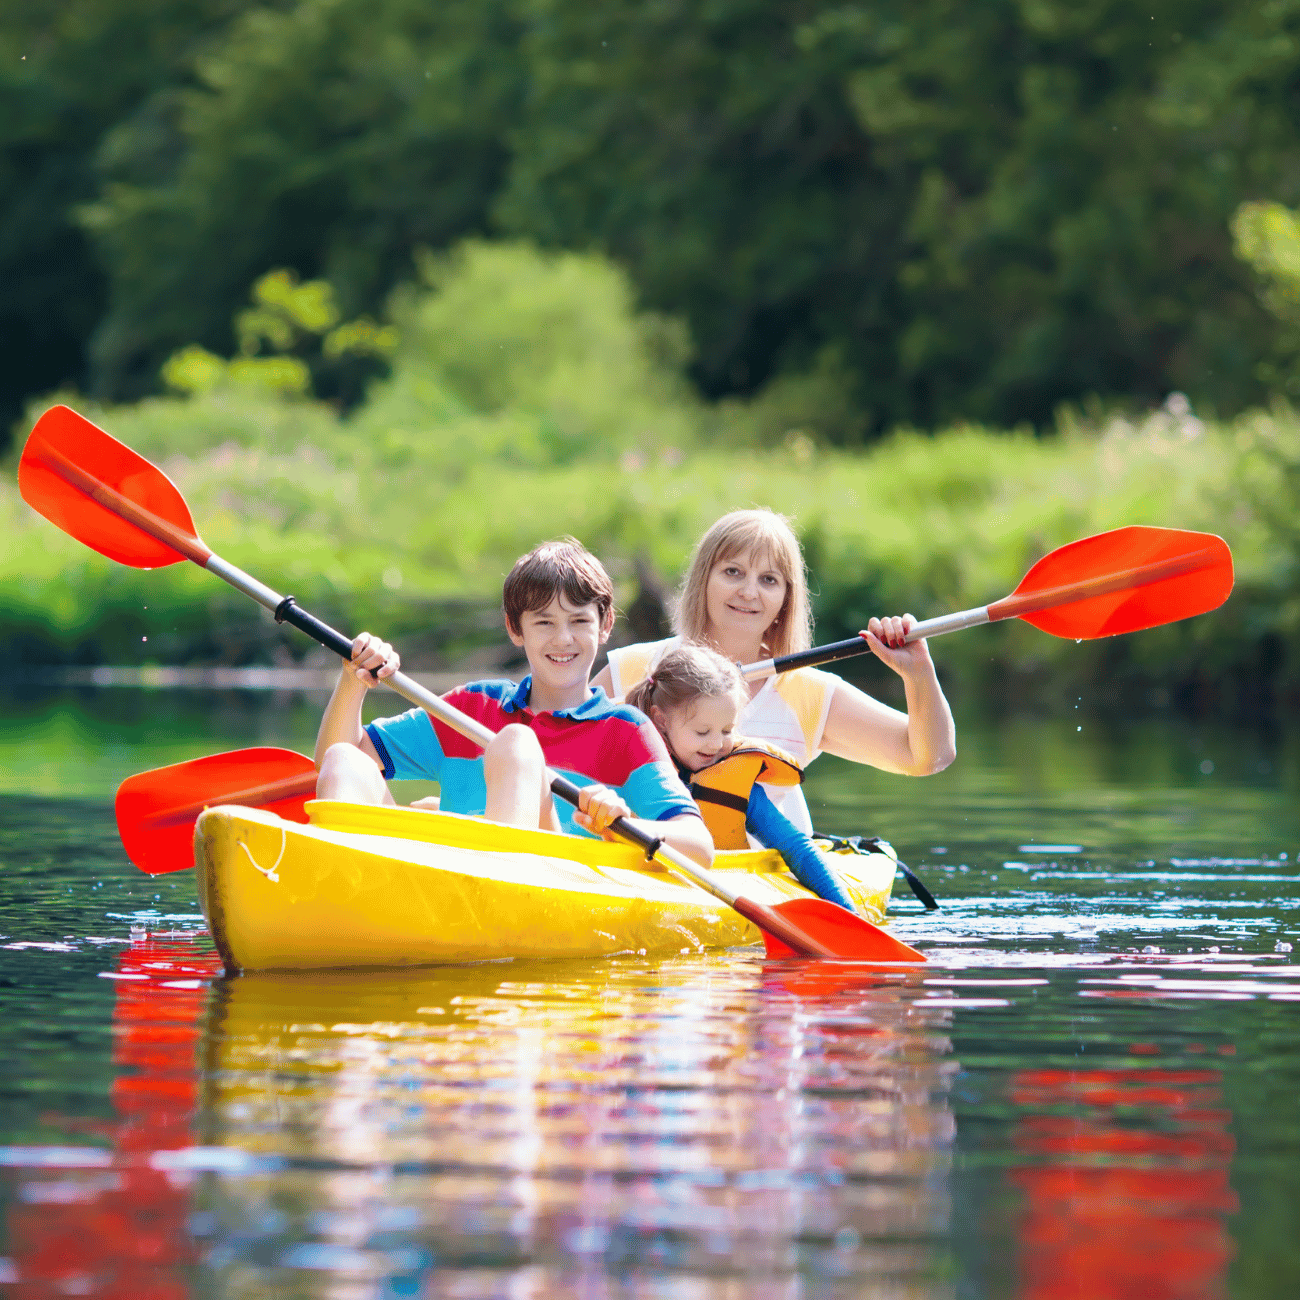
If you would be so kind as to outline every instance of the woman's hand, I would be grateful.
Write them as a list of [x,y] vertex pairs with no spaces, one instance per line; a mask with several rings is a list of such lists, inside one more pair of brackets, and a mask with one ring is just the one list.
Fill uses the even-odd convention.
[[905,642],[906,635],[918,624],[913,614],[869,619],[868,627],[860,632],[877,658],[904,678],[921,671],[930,672],[931,662],[926,639],[920,639],[910,643]]
[[367,689],[371,689],[381,681],[390,677],[400,669],[400,657],[389,644],[367,632],[361,632],[352,643],[352,654],[347,667]]
[[584,828],[609,840],[613,840],[618,837],[607,830],[610,824],[619,817],[632,817],[632,811],[625,801],[613,791],[602,785],[596,784],[584,788],[580,791],[579,808],[574,815],[574,821]]

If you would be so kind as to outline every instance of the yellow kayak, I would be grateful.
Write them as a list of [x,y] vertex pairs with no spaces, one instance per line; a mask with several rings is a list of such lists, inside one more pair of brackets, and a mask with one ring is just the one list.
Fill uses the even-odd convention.
[[[519,829],[456,814],[318,800],[307,804],[308,826],[247,806],[217,806],[199,816],[194,837],[199,899],[219,953],[230,971],[434,965],[522,957],[602,957],[625,952],[661,956],[758,942],[760,932],[734,910],[632,847],[548,831]],[[735,891],[767,904],[808,895],[774,850],[719,852],[713,871]],[[889,852],[830,854],[836,870],[867,920],[883,921],[896,869]]]

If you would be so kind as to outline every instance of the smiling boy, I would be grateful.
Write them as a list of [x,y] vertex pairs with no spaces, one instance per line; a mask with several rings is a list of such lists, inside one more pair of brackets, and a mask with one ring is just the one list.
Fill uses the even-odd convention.
[[[626,705],[613,703],[588,681],[597,652],[610,636],[614,619],[612,583],[600,562],[574,540],[545,543],[516,562],[503,586],[503,612],[510,641],[524,650],[531,671],[520,684],[501,680],[473,682],[446,695],[445,700],[498,734],[485,752],[419,708],[362,727],[361,707],[366,691],[400,668],[400,659],[388,644],[365,632],[358,636],[322,720],[317,741],[318,797],[366,803],[392,803],[385,780],[423,778],[441,782],[441,809],[524,827],[602,834],[617,816],[636,817],[644,829],[702,865],[710,865],[714,847],[695,806],[675,772],[661,737],[644,715]],[[580,811],[553,802],[545,775],[547,765],[583,787]]]

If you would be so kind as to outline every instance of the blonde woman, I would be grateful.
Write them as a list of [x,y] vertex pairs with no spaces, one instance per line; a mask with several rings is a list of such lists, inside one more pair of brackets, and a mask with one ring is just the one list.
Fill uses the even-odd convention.
[[[736,724],[745,735],[781,747],[804,768],[823,751],[901,775],[928,775],[943,770],[955,757],[955,726],[924,639],[907,645],[903,639],[917,620],[909,615],[871,619],[863,633],[873,654],[903,679],[908,711],[899,713],[834,674],[805,667],[747,684],[750,697]],[[740,665],[808,648],[812,643],[812,624],[802,552],[787,518],[768,510],[742,510],[723,516],[706,532],[694,550],[682,587],[675,619],[676,637],[611,650],[608,664],[592,682],[619,699],[650,674],[665,651],[684,641],[709,645]],[[811,831],[811,821],[800,787],[769,789],[769,797],[800,830]]]

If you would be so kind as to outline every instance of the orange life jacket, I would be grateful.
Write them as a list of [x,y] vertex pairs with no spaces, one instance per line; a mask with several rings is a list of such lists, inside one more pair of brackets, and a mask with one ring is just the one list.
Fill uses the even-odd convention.
[[763,741],[742,739],[730,753],[704,768],[690,775],[688,782],[690,793],[699,806],[706,825],[718,849],[744,849],[749,847],[745,826],[750,794],[756,781],[774,785],[797,785],[803,782],[803,772],[796,762],[782,750]]

